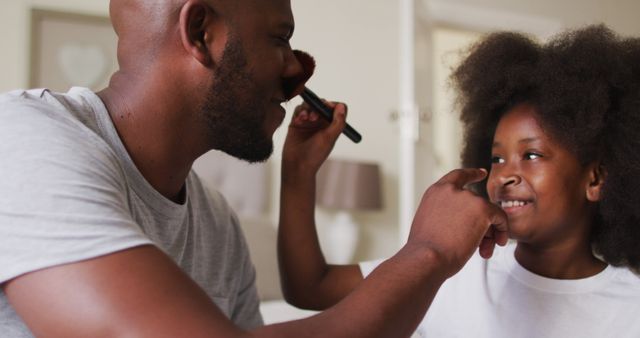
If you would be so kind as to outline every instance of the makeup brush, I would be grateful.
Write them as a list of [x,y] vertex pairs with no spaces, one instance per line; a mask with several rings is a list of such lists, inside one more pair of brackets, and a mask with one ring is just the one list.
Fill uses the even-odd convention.
[[[321,116],[330,122],[333,120],[333,110],[326,105],[324,103],[315,93],[306,87],[300,95],[306,103],[308,103],[315,111],[319,112]],[[355,143],[359,143],[361,141],[362,137],[356,130],[347,123],[342,132],[346,136]]]
[[[284,83],[284,90],[288,100],[299,94],[307,104],[308,104],[325,119],[330,122],[333,120],[333,110],[329,107],[312,91],[304,86],[308,79],[312,76],[315,69],[315,61],[311,55],[302,51],[294,50],[293,52],[296,57],[302,66],[304,71],[297,77],[289,79]],[[361,141],[362,137],[354,128],[347,123],[342,133],[355,143],[359,143]]]

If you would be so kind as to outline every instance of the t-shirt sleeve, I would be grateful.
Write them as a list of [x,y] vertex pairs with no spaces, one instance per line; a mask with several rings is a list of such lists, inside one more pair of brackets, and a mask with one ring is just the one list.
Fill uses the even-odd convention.
[[237,238],[239,248],[238,252],[240,256],[240,264],[241,272],[239,280],[240,285],[238,291],[234,309],[231,314],[231,320],[244,329],[249,330],[257,328],[263,325],[263,319],[259,310],[259,304],[260,302],[256,284],[256,271],[250,256],[248,246],[236,214],[227,206],[226,208],[230,213],[235,235]]
[[101,138],[68,115],[36,100],[17,100],[0,102],[0,283],[29,272],[48,267],[85,260],[132,247],[151,243],[133,220],[128,207],[124,175],[114,154]]
[[254,267],[250,260],[248,258],[243,265],[244,273],[243,280],[243,284],[238,295],[236,305],[231,318],[234,323],[237,323],[247,330],[254,329],[263,325],[263,320],[259,310],[259,298],[255,282],[256,280],[256,275]]

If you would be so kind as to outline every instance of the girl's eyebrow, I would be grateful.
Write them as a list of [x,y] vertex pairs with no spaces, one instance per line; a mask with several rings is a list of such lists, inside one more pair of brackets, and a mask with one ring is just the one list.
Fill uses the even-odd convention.
[[518,141],[519,145],[520,144],[532,143],[539,140],[541,139],[538,137],[531,137],[529,138],[525,138]]
[[[528,137],[530,138],[526,138],[518,140],[518,143],[521,144],[525,144],[532,143],[536,141],[538,141],[541,139],[538,137]],[[499,147],[502,145],[500,142],[493,142],[492,145],[492,149]]]

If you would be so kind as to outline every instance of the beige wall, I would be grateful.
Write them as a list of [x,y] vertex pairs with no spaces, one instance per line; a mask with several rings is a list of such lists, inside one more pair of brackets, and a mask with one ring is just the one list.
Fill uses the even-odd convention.
[[29,67],[30,31],[30,11],[32,7],[98,15],[108,15],[108,0],[0,0],[0,39],[3,51],[0,55],[0,92],[18,88],[24,88],[28,87]]
[[604,22],[620,33],[636,35],[640,34],[640,23],[636,17],[640,10],[640,1],[632,0],[534,0],[447,0],[450,2],[496,10],[506,11],[560,20],[567,28],[597,22]]

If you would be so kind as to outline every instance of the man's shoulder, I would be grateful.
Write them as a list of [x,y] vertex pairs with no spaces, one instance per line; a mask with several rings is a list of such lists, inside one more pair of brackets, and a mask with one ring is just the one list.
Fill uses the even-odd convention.
[[30,90],[15,90],[0,94],[0,112],[4,115],[19,112],[26,110],[39,109],[46,108],[48,105],[44,97],[47,91],[46,89],[32,89]]
[[54,107],[56,102],[60,104],[65,100],[69,98],[68,93],[59,93],[46,88],[38,88],[36,89],[19,89],[6,92],[0,94],[0,104],[4,107],[22,107],[20,106],[29,107],[33,106],[40,107]]
[[46,126],[57,126],[61,123],[72,124],[77,120],[71,110],[64,94],[54,93],[46,89],[34,89],[30,90],[19,90],[13,91],[0,95],[0,115],[2,118],[5,126],[28,125],[39,127],[39,122]]
[[96,135],[95,118],[90,106],[80,103],[67,94],[52,92],[46,89],[33,89],[31,90],[18,90],[5,93],[0,95],[0,116],[3,122],[0,127],[4,136],[13,138],[20,137],[36,138],[40,135],[48,137],[55,137],[59,140],[64,140],[66,135],[70,134],[72,138],[92,138]]
[[[53,93],[44,89],[15,91],[0,95],[0,152],[4,157],[6,171],[13,167],[17,172],[27,168],[51,169],[72,168],[78,172],[84,169],[112,171],[117,165],[117,158],[113,151],[99,134],[91,126],[91,122],[87,122],[78,117],[77,109],[82,106],[65,94]],[[89,110],[85,115],[90,120],[93,114]]]
[[8,102],[12,101],[16,101],[41,98],[45,92],[50,91],[45,88],[38,88],[36,89],[19,89],[13,90],[6,92],[0,94],[0,103]]

